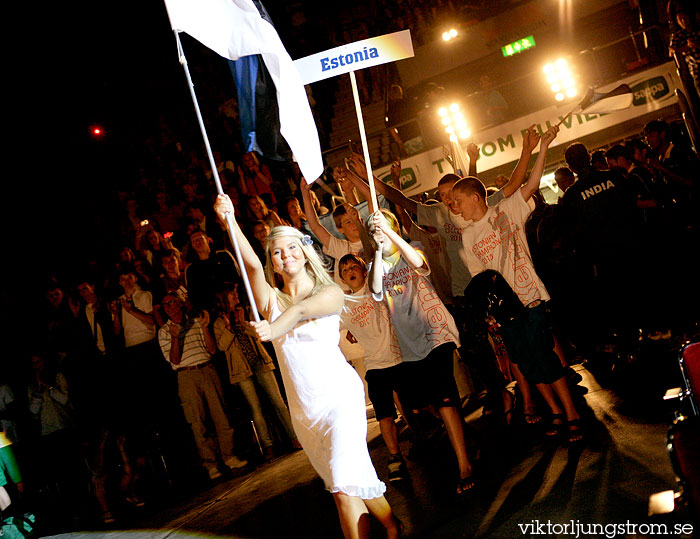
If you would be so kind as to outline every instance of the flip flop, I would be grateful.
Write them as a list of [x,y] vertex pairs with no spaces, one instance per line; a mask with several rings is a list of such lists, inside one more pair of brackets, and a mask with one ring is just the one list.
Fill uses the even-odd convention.
[[579,418],[574,420],[571,420],[566,423],[568,430],[568,443],[575,443],[581,441],[583,438],[583,433],[582,422]]
[[552,414],[551,418],[551,422],[546,432],[546,436],[553,437],[559,435],[564,427],[565,415],[563,414]]

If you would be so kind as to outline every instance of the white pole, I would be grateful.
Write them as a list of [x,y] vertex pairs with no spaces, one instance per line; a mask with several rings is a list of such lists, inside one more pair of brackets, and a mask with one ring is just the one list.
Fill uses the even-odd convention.
[[[195,110],[209,160],[218,194],[224,194],[224,193],[210,145],[208,137],[194,89],[183,48],[179,39],[179,31],[174,31],[177,44],[179,60],[183,67]],[[256,322],[260,322],[260,318],[254,298],[238,243],[234,233],[234,227],[233,216],[228,213],[225,215],[228,227],[230,239],[234,249],[235,256],[239,266],[245,290],[252,308],[253,315]]]
[[369,209],[370,213],[374,213],[379,207],[377,201],[372,169],[370,159],[360,101],[355,74],[353,70],[349,72],[357,117],[364,158],[370,193]]

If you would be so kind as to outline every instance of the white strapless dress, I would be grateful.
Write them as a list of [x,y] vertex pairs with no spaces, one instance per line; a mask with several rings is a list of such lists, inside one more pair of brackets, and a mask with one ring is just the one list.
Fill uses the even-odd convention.
[[[367,499],[379,497],[385,492],[386,486],[378,477],[370,458],[366,441],[367,427],[364,387],[359,375],[346,360],[339,347],[339,315],[330,315],[301,322],[289,332],[273,341],[280,367],[295,432],[308,458],[330,492],[338,492]],[[276,297],[270,315],[270,323],[278,318],[281,314]]]

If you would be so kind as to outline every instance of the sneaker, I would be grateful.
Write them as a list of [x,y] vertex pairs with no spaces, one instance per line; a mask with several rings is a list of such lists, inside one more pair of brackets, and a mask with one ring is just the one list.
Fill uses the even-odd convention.
[[212,467],[207,469],[207,470],[210,480],[214,480],[219,478],[222,477],[222,474],[215,465]]
[[114,523],[116,520],[114,516],[111,512],[107,511],[103,513],[102,518],[103,523],[108,525]]
[[225,460],[224,463],[227,467],[234,469],[242,468],[248,464],[248,461],[239,459],[234,455]]
[[405,465],[400,455],[391,455],[388,465],[388,480],[391,482],[400,481],[406,479],[406,474]]

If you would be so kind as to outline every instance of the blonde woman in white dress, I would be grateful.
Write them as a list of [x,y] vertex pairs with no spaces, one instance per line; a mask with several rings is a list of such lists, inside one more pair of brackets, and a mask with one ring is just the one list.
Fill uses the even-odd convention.
[[[277,353],[295,431],[307,456],[333,496],[337,507],[343,533],[346,538],[360,538],[369,536],[369,514],[375,516],[386,528],[388,537],[399,537],[402,527],[383,495],[387,487],[378,478],[370,458],[366,442],[367,426],[363,383],[352,367],[348,364],[339,348],[339,316],[344,304],[344,295],[325,269],[309,238],[293,227],[273,227],[267,241],[265,270],[234,218],[234,233],[238,242],[257,308],[266,320],[251,324],[261,341],[272,341]],[[224,213],[233,213],[233,206],[227,196],[219,195],[215,205],[216,214],[225,222]]]

